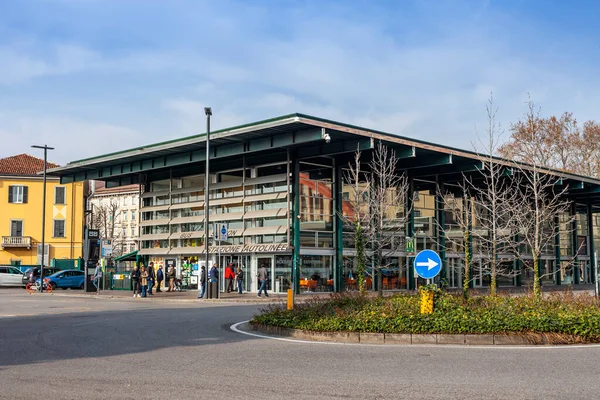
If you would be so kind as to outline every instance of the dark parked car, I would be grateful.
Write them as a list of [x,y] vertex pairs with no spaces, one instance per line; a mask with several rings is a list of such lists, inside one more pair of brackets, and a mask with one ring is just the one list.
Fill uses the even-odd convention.
[[[26,270],[22,277],[22,281],[23,285],[25,285],[30,282],[37,280],[40,275],[40,267],[34,267]],[[52,267],[45,267],[44,270],[44,276],[46,277],[60,271],[60,269]]]
[[[76,270],[63,270],[51,275],[47,277],[49,283],[52,287],[52,289],[61,288],[66,290],[67,288],[76,289],[84,289],[84,271]],[[39,281],[39,278],[36,280]]]

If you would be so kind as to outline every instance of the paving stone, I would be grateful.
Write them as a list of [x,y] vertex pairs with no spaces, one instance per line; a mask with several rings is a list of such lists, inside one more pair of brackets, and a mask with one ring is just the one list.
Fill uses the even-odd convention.
[[386,344],[395,344],[410,345],[412,342],[411,334],[401,334],[389,333],[385,333],[385,338],[384,339]]
[[494,335],[490,334],[476,335],[471,335],[467,334],[469,335],[465,335],[465,344],[470,345],[493,345],[494,343]]
[[412,337],[412,344],[436,344],[437,342],[436,335],[434,334],[413,334]]
[[462,345],[465,344],[465,335],[463,334],[438,334],[437,337],[437,344],[458,344]]
[[360,343],[379,344],[384,344],[385,342],[385,335],[382,333],[359,333]]
[[494,345],[530,345],[529,340],[525,337],[518,335],[494,335]]

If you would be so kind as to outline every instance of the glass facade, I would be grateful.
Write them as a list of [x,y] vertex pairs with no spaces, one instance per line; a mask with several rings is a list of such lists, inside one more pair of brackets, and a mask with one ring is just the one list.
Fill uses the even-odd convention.
[[[354,236],[352,222],[359,215],[366,221],[371,219],[370,193],[373,189],[371,176],[363,172],[364,181],[358,187],[348,180],[345,169],[341,167],[342,182],[337,186],[334,160],[324,157],[315,157],[308,161],[298,160],[298,200],[297,221],[292,221],[293,200],[292,178],[293,163],[247,166],[211,174],[209,230],[212,236],[212,224],[220,222],[228,225],[228,238],[218,243],[209,240],[211,262],[216,262],[216,255],[221,249],[221,263],[233,263],[247,269],[244,291],[256,290],[255,272],[262,263],[270,270],[269,290],[283,292],[292,287],[294,224],[298,229],[298,286],[301,292],[326,292],[358,289]],[[405,290],[428,282],[412,276],[414,255],[422,249],[431,249],[442,253],[445,258],[441,277],[449,288],[462,288],[464,281],[464,254],[468,248],[472,255],[471,284],[475,287],[488,287],[490,283],[490,262],[483,255],[489,253],[489,233],[485,227],[488,211],[477,207],[474,200],[451,194],[451,189],[442,198],[436,195],[435,182],[415,179],[413,183],[416,188],[411,209],[407,194],[394,205],[387,207],[383,217],[384,230],[380,237],[380,260],[373,242],[365,242],[367,262],[365,281],[368,290],[378,290],[377,271],[381,271],[382,290]],[[178,256],[182,265],[189,265],[192,258],[204,253],[205,238],[204,174],[151,182],[142,197],[141,222],[141,249],[143,254],[164,254]],[[560,232],[557,249],[553,239],[544,244],[539,266],[543,285],[554,284],[558,275],[562,283],[573,283],[577,273],[581,283],[590,283],[593,277],[588,249],[588,221],[585,213],[578,212],[575,225],[570,211],[557,216]],[[532,284],[532,260],[525,255],[520,261],[510,257],[510,249],[499,243],[497,287]],[[600,246],[599,218],[595,214],[593,218],[595,248]],[[337,261],[336,232],[342,230],[342,259]],[[550,224],[544,228],[544,237],[551,237],[555,227]],[[471,223],[470,235],[465,236],[466,217]],[[385,196],[398,199],[397,193],[390,190]],[[340,210],[336,210],[336,197],[340,195]],[[555,260],[556,252],[560,250],[561,262]],[[520,251],[525,254],[528,250],[524,243]],[[408,249],[408,237],[413,247]]]

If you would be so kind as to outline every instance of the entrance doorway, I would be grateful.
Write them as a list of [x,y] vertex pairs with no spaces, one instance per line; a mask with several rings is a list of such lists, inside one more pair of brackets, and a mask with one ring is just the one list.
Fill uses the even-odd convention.
[[[250,255],[242,255],[222,254],[220,260],[218,261],[220,277],[220,291],[226,291],[225,268],[231,263],[233,266],[234,273],[237,273],[238,266],[241,266],[244,276],[242,287],[243,291],[247,292],[251,291],[251,285],[254,278],[251,272],[251,259]],[[234,291],[237,291],[237,282],[234,282]]]
[[274,275],[273,264],[273,256],[269,256],[265,257],[257,257],[257,271],[261,266],[265,266],[268,272],[269,276],[269,278],[267,282],[267,290],[269,291],[273,291],[272,284]]

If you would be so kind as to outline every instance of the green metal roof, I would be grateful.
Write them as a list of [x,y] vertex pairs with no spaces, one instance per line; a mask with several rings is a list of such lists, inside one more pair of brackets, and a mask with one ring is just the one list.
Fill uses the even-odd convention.
[[115,262],[128,261],[136,261],[136,257],[138,253],[138,252],[136,249],[135,251],[125,254],[115,258],[114,259]]
[[[404,165],[408,168],[419,168],[431,176],[437,172],[442,173],[450,169],[439,166],[452,164],[458,172],[473,169],[468,163],[478,162],[483,155],[476,152],[433,143],[299,113],[294,113],[211,132],[211,159],[230,158],[244,154],[271,154],[273,149],[295,146],[307,150],[311,145],[315,152],[305,151],[304,154],[319,154],[324,148],[328,151],[342,148],[347,152],[357,148],[356,143],[363,148],[365,140],[381,140],[406,154]],[[134,182],[136,174],[167,169],[200,162],[205,159],[206,133],[147,145],[70,162],[65,166],[48,170],[49,176],[60,176],[65,183],[90,179],[98,179],[107,180],[114,177],[126,177],[130,180],[119,178],[111,185],[120,185]],[[589,189],[600,189],[600,180],[567,172],[544,168],[545,172],[576,183],[581,183],[582,194],[589,196]],[[331,144],[324,145],[320,134],[323,129],[330,133],[332,138]],[[512,161],[494,157],[497,162],[508,167],[515,166]],[[528,164],[522,164],[526,169]]]

